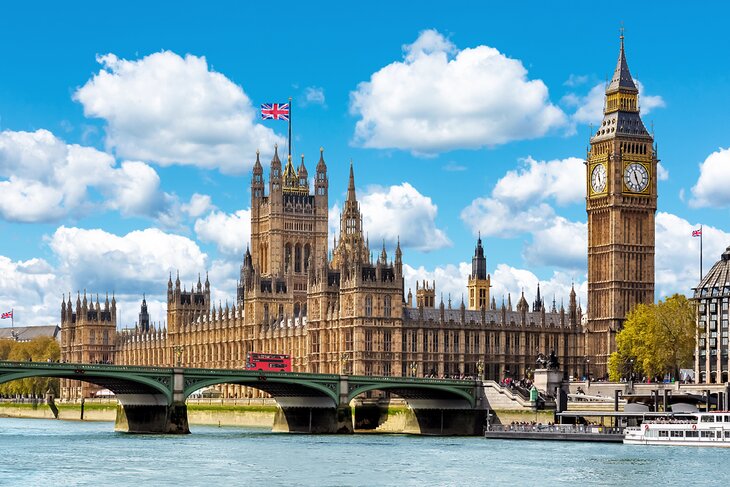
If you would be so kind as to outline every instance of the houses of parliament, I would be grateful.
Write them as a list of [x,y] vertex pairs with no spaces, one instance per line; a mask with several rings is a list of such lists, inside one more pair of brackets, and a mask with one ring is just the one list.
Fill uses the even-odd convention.
[[[212,305],[208,276],[187,290],[173,274],[167,282],[167,328],[152,327],[144,299],[136,328],[118,331],[114,298],[103,303],[78,295],[74,303],[64,298],[61,310],[62,359],[71,362],[109,361],[118,364],[226,368],[242,368],[247,352],[290,354],[293,371],[334,374],[443,376],[480,375],[489,380],[528,375],[539,352],[555,351],[567,376],[604,375],[608,356],[615,348],[615,336],[632,304],[653,301],[654,263],[654,213],[656,209],[656,149],[639,116],[638,91],[628,70],[622,36],[618,64],[607,88],[603,122],[591,139],[586,164],[588,231],[588,306],[585,318],[572,289],[566,301],[546,303],[538,287],[531,305],[522,293],[513,305],[511,296],[499,303],[490,294],[491,279],[481,238],[476,241],[465,301],[454,303],[437,296],[437,282],[418,282],[415,291],[404,287],[403,254],[399,242],[390,255],[384,246],[373,250],[366,236],[355,187],[355,173],[351,163],[339,229],[331,251],[328,247],[329,177],[322,149],[311,180],[303,158],[296,169],[290,155],[283,165],[276,150],[269,165],[267,182],[258,153],[251,173],[251,237],[241,265],[236,300],[232,306]],[[86,394],[82,384],[65,383],[64,395]],[[231,396],[243,393],[240,386],[225,386],[223,392]]]

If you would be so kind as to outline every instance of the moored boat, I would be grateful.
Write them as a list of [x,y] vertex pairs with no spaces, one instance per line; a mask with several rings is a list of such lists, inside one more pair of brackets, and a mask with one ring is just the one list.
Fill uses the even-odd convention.
[[696,413],[680,418],[671,418],[646,421],[636,427],[630,427],[625,430],[624,444],[637,445],[697,446],[724,447],[730,447],[730,411],[722,411],[718,412]]

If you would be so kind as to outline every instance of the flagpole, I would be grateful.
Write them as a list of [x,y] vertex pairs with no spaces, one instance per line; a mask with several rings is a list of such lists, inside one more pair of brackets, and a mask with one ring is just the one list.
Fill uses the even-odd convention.
[[292,148],[292,139],[291,141],[292,135],[291,127],[292,123],[292,97],[289,97],[289,106],[288,129],[288,154],[290,159],[291,157],[292,151],[291,146]]
[[699,258],[700,272],[700,282],[702,281],[703,275],[702,255],[703,253],[703,228],[701,224],[700,229],[700,254]]

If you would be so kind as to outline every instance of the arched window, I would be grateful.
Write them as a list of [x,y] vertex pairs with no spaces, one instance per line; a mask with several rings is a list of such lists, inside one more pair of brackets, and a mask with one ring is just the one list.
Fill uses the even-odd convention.
[[291,264],[292,256],[292,248],[291,244],[287,243],[285,247],[285,272],[288,272],[289,269]]
[[384,298],[384,316],[387,317],[391,317],[391,308],[392,310],[391,301],[391,296],[387,295]]
[[309,268],[309,261],[311,253],[311,246],[307,243],[304,247],[304,256],[303,260],[304,264],[304,271],[307,272]]
[[365,316],[369,317],[372,316],[372,296],[368,294],[365,298]]
[[263,309],[263,320],[264,324],[269,324],[269,306],[268,304],[264,304]]
[[295,302],[294,305],[294,318],[299,317],[301,309],[301,306],[299,302]]
[[295,248],[294,265],[294,270],[296,273],[300,273],[302,268],[301,262],[302,256],[302,249],[300,244],[296,244]]

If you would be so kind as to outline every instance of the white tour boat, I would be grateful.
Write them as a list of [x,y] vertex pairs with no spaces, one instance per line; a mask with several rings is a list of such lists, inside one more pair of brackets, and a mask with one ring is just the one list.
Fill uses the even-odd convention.
[[682,418],[673,418],[645,421],[640,426],[626,428],[623,444],[642,445],[695,446],[730,447],[730,411],[720,412],[695,413]]

